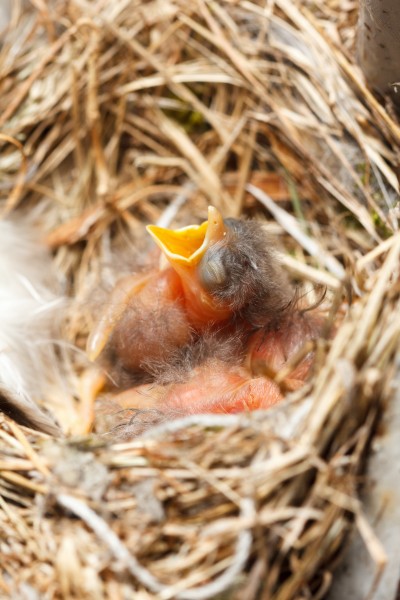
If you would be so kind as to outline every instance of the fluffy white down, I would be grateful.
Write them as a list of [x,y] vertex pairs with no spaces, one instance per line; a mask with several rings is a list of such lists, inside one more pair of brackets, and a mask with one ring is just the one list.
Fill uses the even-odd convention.
[[51,258],[46,248],[40,243],[35,228],[24,222],[10,220],[0,221],[0,390],[10,403],[24,413],[30,421],[38,427],[51,432],[55,431],[54,421],[38,407],[46,403],[50,390],[61,377],[60,369],[59,350],[56,342],[64,301],[60,292],[60,285],[53,271]]

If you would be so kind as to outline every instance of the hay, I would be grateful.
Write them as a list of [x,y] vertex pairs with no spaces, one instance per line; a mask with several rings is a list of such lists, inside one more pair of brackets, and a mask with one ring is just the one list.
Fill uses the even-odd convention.
[[[285,265],[298,279],[329,286],[333,319],[346,288],[354,299],[332,344],[320,340],[313,380],[279,407],[266,413],[231,417],[202,416],[160,425],[141,438],[122,444],[107,438],[56,440],[17,426],[2,416],[0,429],[1,557],[0,591],[3,597],[100,598],[322,598],[331,583],[331,572],[352,523],[356,523],[380,571],[385,555],[366,523],[357,495],[363,458],[380,412],[392,392],[396,370],[395,353],[400,337],[399,300],[399,240],[396,168],[400,128],[390,106],[381,106],[366,88],[353,57],[354,15],[350,6],[340,9],[335,2],[276,0],[270,3],[241,1],[211,2],[204,1],[72,0],[13,7],[12,23],[3,40],[0,56],[1,208],[3,215],[47,202],[41,231],[53,249],[55,263],[73,299],[64,337],[81,349],[95,317],[87,300],[105,279],[111,284],[118,275],[112,267],[124,246],[134,254],[145,221],[188,223],[202,217],[209,202],[228,216],[248,215],[267,218],[286,250]],[[76,353],[76,375],[71,378],[71,395],[77,396],[84,359]],[[62,423],[71,423],[71,415],[59,411]]]

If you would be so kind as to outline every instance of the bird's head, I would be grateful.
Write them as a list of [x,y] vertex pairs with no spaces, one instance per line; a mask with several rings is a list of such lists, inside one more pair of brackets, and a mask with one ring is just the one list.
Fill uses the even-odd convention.
[[208,220],[199,225],[188,226],[177,230],[172,230],[150,225],[147,229],[172,267],[178,274],[182,282],[186,301],[186,309],[192,321],[196,325],[203,323],[220,322],[237,313],[252,325],[263,326],[272,320],[278,321],[281,315],[290,304],[292,293],[286,277],[275,256],[274,245],[261,222],[230,219],[224,220],[217,209],[210,206],[208,210]]

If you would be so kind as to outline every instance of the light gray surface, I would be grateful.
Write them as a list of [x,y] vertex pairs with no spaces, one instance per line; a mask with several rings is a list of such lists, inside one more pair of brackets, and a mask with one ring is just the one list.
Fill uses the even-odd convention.
[[0,0],[0,35],[2,31],[5,28],[9,21],[11,12],[11,1],[13,0]]
[[370,86],[378,90],[382,93],[391,93],[396,103],[400,103],[400,85],[392,86],[400,81],[400,0],[360,0],[359,7],[360,11],[358,31],[358,56],[360,65]]
[[376,572],[376,567],[357,533],[345,557],[343,564],[334,575],[334,583],[326,600],[395,600],[400,577],[400,416],[400,394],[399,385],[390,404],[387,409],[383,421],[382,435],[377,437],[373,447],[373,452],[368,463],[367,485],[363,499],[365,512],[368,520],[386,552],[388,561],[379,584],[369,597]]

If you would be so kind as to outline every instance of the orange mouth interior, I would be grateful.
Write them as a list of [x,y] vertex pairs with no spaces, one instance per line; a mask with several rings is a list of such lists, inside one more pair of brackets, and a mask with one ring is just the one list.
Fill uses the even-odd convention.
[[190,226],[177,230],[171,230],[152,225],[147,226],[147,230],[151,235],[161,249],[169,258],[178,260],[184,262],[192,263],[204,242],[208,224],[207,221],[198,226]]
[[222,240],[226,233],[224,222],[218,210],[210,206],[208,209],[208,220],[199,225],[192,225],[176,230],[172,230],[152,225],[147,226],[147,230],[160,248],[170,263],[190,266],[194,266],[199,262],[206,251],[213,244]]

